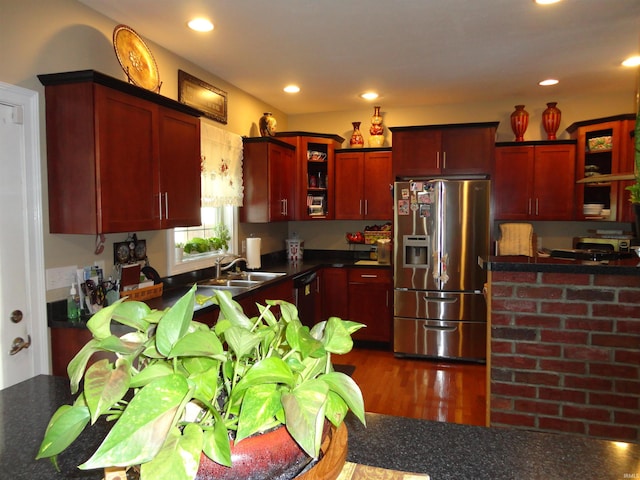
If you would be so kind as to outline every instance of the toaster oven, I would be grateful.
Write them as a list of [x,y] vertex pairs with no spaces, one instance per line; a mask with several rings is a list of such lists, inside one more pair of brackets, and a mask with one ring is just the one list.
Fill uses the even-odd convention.
[[629,252],[631,242],[630,238],[614,238],[592,237],[578,237],[574,239],[574,249],[581,249],[604,250],[619,252]]

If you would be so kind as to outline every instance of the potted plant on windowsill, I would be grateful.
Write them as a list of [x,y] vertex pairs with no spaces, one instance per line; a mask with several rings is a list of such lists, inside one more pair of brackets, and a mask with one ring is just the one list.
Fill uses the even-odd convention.
[[[118,302],[97,312],[87,323],[93,337],[68,365],[72,393],[80,393],[72,405],[63,405],[53,414],[36,458],[50,457],[56,466],[57,456],[75,440],[88,424],[104,417],[115,422],[97,450],[79,469],[139,466],[141,480],[215,478],[203,472],[205,463],[215,462],[213,466],[226,472],[232,468],[232,448],[278,426],[284,426],[308,459],[318,458],[326,424],[340,426],[349,409],[364,423],[364,406],[360,389],[349,376],[333,370],[330,355],[346,353],[352,349],[351,334],[364,325],[332,317],[310,329],[301,325],[295,305],[279,300],[268,300],[258,317],[248,318],[227,292],[219,291],[212,298],[220,307],[219,320],[213,328],[193,320],[195,286],[172,307],[164,311],[153,311],[142,302]],[[117,361],[101,360],[86,368],[91,355],[97,351],[115,353]],[[112,321],[131,327],[133,331],[121,337],[113,336],[110,326]],[[268,473],[261,478],[276,478],[276,474]]]

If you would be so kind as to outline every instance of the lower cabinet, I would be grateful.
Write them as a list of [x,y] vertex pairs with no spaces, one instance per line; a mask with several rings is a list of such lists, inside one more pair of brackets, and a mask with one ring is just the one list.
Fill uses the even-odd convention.
[[267,300],[284,300],[290,303],[295,303],[293,280],[287,280],[271,286],[259,289],[253,294],[238,301],[246,315],[250,317],[259,315],[259,311],[255,303],[265,305]]
[[368,325],[354,334],[353,339],[358,340],[390,343],[392,339],[392,278],[390,269],[374,268],[348,268],[348,313],[347,318],[352,321],[363,323]]

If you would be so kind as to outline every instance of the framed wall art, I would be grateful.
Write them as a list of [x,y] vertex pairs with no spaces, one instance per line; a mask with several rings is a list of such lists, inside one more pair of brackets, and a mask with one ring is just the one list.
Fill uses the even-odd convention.
[[227,124],[227,92],[217,88],[181,70],[178,70],[178,101],[197,109],[203,112],[204,116],[221,123]]

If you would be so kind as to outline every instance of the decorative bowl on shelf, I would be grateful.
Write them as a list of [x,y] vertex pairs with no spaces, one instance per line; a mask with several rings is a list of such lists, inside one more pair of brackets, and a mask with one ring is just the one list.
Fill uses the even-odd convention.
[[583,214],[586,216],[596,216],[600,215],[604,207],[604,204],[584,204],[583,209]]
[[601,137],[596,137],[588,139],[588,148],[590,152],[596,151],[612,150],[612,136],[603,136]]

